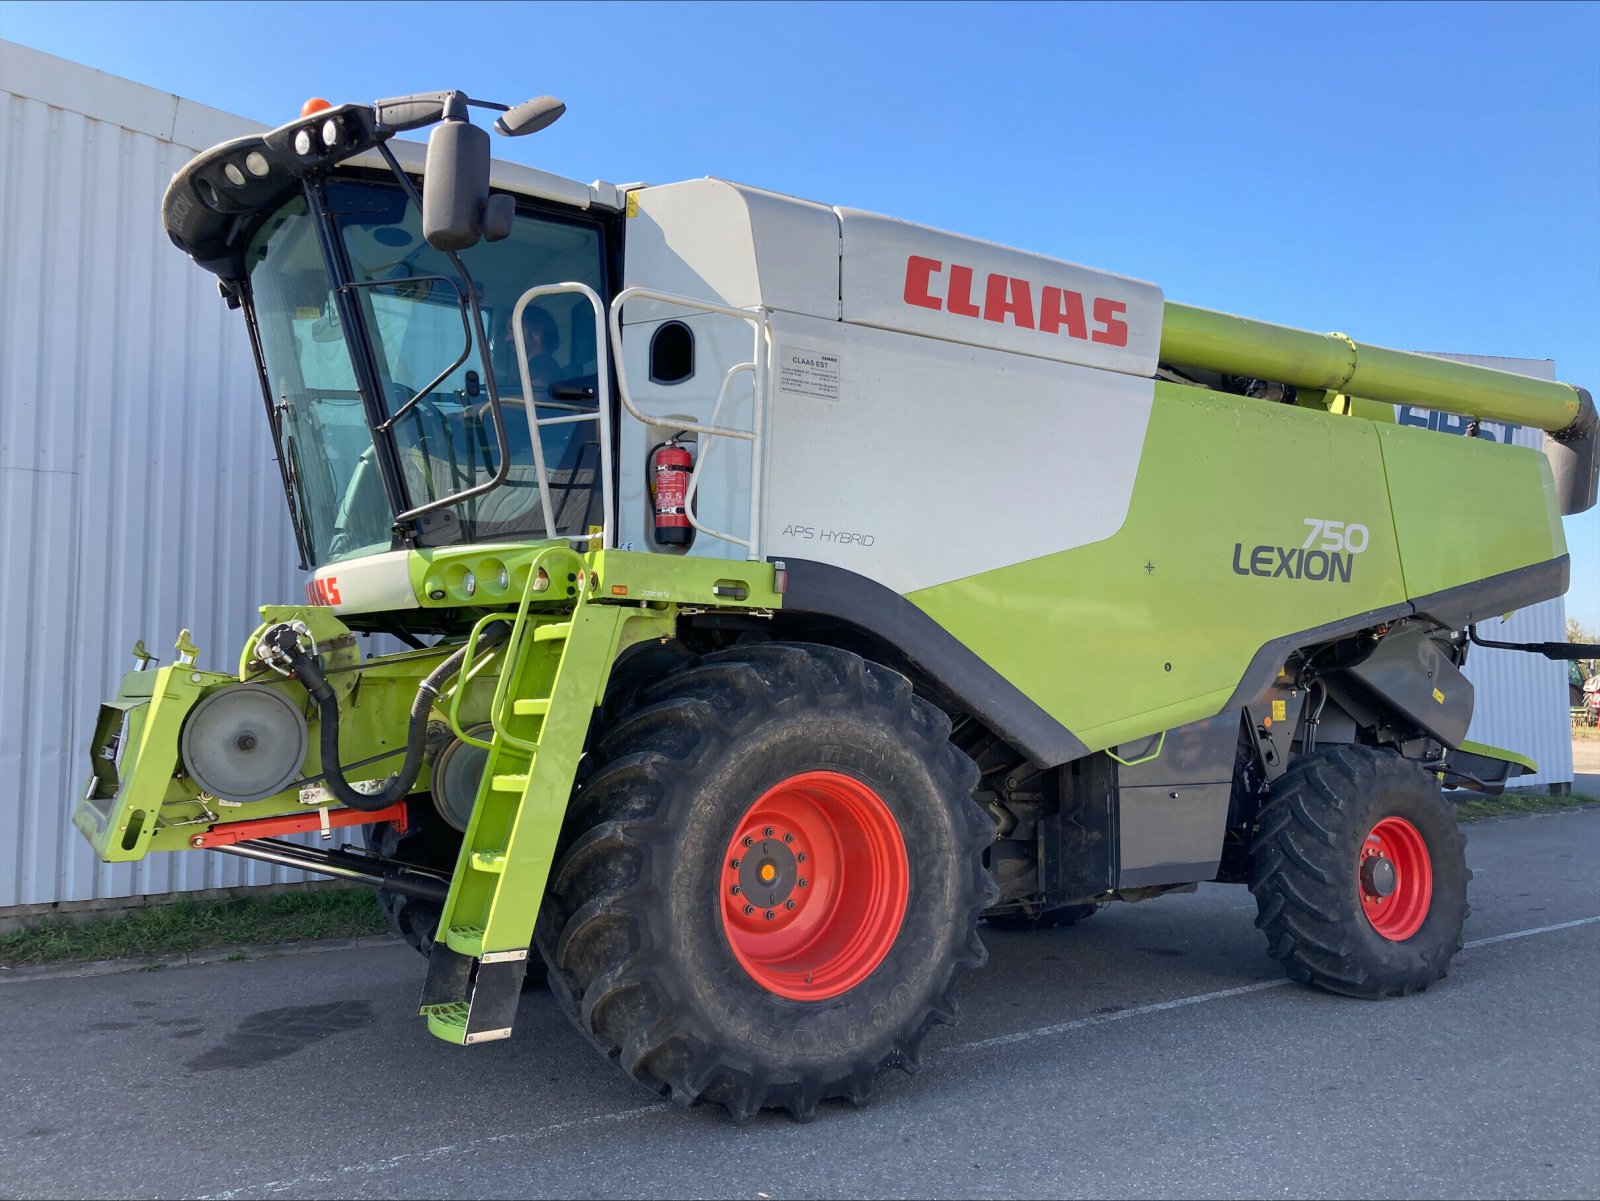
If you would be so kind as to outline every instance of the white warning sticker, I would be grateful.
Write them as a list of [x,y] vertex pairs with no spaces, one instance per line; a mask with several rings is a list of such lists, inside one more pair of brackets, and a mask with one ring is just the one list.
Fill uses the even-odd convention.
[[779,388],[783,392],[833,401],[839,399],[839,360],[838,355],[800,347],[780,346],[778,353]]

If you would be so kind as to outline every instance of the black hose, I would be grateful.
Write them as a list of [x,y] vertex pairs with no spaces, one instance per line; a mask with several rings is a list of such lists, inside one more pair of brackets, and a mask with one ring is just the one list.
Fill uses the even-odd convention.
[[[384,810],[410,794],[424,760],[428,718],[443,685],[458,673],[469,649],[466,644],[447,658],[422,681],[411,709],[407,735],[406,757],[395,778],[382,791],[368,795],[353,788],[345,778],[339,751],[339,709],[336,694],[327,681],[316,658],[301,648],[297,634],[288,626],[281,626],[263,639],[286,657],[295,678],[301,682],[319,710],[321,763],[327,788],[342,804],[363,811]],[[497,622],[486,627],[478,642],[480,649],[490,649],[503,643],[511,634],[510,622]]]
[[1559,661],[1581,660],[1600,655],[1600,644],[1569,642],[1541,642],[1519,643],[1499,641],[1482,638],[1477,634],[1475,624],[1469,624],[1466,628],[1470,641],[1479,646],[1540,654],[1549,659]]

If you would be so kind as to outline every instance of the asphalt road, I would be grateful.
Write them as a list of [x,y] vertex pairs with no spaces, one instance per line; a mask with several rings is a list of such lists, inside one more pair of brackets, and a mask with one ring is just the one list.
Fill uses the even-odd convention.
[[809,1126],[768,1114],[741,1129],[707,1106],[687,1111],[656,1101],[582,1043],[542,992],[525,997],[515,1039],[464,1051],[430,1039],[413,1010],[422,961],[400,948],[0,986],[0,1195],[19,1197],[213,1197],[1022,1196],[1594,1196],[1600,1193],[1600,870],[1600,810],[1492,822],[1470,828],[1469,858],[1476,873],[1468,947],[1450,978],[1418,998],[1372,1003],[1330,997],[1284,983],[1252,925],[1253,903],[1242,889],[1217,888],[1108,910],[1081,928],[1031,934],[988,933],[992,961],[964,987],[965,1021],[930,1037],[920,1076],[888,1075],[865,1109],[830,1103]]

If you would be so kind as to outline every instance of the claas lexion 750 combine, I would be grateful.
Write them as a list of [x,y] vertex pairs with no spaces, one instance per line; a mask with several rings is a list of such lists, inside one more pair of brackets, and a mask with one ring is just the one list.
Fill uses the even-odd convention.
[[[912,1067],[930,1025],[955,1020],[957,977],[986,959],[979,928],[1066,925],[1105,905],[1219,881],[1249,885],[1272,953],[1294,979],[1365,998],[1410,993],[1443,977],[1460,946],[1469,872],[1442,785],[1497,791],[1531,761],[1466,739],[1474,692],[1461,670],[1480,621],[1565,592],[1569,572],[1560,518],[1595,503],[1597,411],[1584,390],[1167,303],[1156,286],[925,227],[711,179],[619,190],[496,161],[468,106],[497,109],[500,134],[533,133],[563,111],[550,97],[508,109],[447,91],[363,105],[311,102],[297,121],[205,151],[176,174],[164,199],[164,226],[245,320],[308,583],[306,604],[265,606],[233,672],[204,669],[185,631],[175,663],[130,673],[99,717],[76,823],[106,861],[203,848],[376,885],[395,929],[428,958],[419,1009],[436,1036],[462,1045],[509,1037],[521,989],[541,978],[585,1036],[653,1091],[748,1116],[767,1105],[807,1118],[826,1097],[862,1098],[885,1066]],[[1544,452],[1396,425],[1395,402],[1544,429]],[[409,649],[364,658],[357,635],[382,633]],[[426,151],[394,134],[431,126]]]

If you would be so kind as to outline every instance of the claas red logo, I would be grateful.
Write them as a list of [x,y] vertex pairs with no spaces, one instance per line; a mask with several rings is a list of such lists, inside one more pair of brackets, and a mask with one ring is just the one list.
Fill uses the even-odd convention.
[[308,603],[321,606],[335,606],[342,603],[336,577],[319,578],[314,577],[306,583],[306,590]]
[[904,292],[904,303],[971,318],[1118,347],[1127,347],[1129,332],[1125,319],[1127,303],[1106,297],[1086,297],[1083,293],[1051,285],[1036,288],[1029,280],[998,273],[988,273],[982,288],[981,305],[974,292],[975,274],[973,267],[950,263],[912,254],[907,263]]

